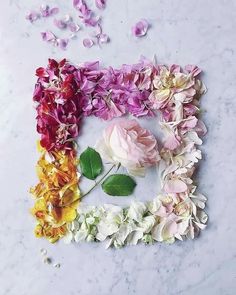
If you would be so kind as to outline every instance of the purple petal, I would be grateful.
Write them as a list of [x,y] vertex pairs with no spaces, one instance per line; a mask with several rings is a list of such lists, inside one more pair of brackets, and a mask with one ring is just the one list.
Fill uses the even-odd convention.
[[67,23],[66,22],[62,20],[54,19],[53,24],[54,22],[54,25],[60,29],[64,29],[67,28]]
[[91,15],[89,18],[84,18],[83,21],[85,24],[85,25],[95,27],[100,21],[100,17],[95,17]]
[[99,17],[95,16],[93,12],[89,9],[85,1],[83,0],[74,0],[73,3],[74,7],[81,13],[80,17],[84,24],[85,24],[88,26],[95,26],[99,23],[100,19]]
[[41,34],[43,41],[49,42],[53,42],[56,41],[56,37],[51,31],[47,31],[45,32],[41,32]]
[[136,37],[140,37],[145,36],[149,27],[149,26],[148,22],[144,19],[141,20],[135,24],[132,28],[132,34]]
[[71,32],[78,32],[80,30],[80,26],[79,25],[72,22],[72,23],[69,24],[68,27]]
[[26,16],[26,19],[30,21],[32,23],[38,19],[40,18],[40,14],[34,11],[29,12]]
[[59,8],[57,7],[53,7],[52,9],[51,7],[49,14],[50,12],[50,16],[52,16],[58,13],[59,12]]
[[69,40],[67,39],[59,39],[61,38],[57,39],[57,43],[59,47],[63,50],[66,50],[67,46],[69,42]]
[[40,10],[42,16],[44,17],[48,17],[49,15],[49,11],[50,9],[48,5],[41,5]]
[[99,37],[99,42],[102,43],[108,43],[110,40],[108,35],[106,34],[101,34]]
[[104,9],[106,5],[106,0],[95,0],[96,7],[99,9]]
[[59,8],[56,7],[50,8],[49,5],[41,5],[40,10],[42,17],[47,17],[57,14],[59,12]]
[[93,40],[88,38],[87,38],[83,40],[83,43],[84,47],[89,48],[91,48],[94,44]]
[[81,0],[73,0],[73,6],[78,10],[80,10],[82,5],[83,5],[83,2],[85,1]]

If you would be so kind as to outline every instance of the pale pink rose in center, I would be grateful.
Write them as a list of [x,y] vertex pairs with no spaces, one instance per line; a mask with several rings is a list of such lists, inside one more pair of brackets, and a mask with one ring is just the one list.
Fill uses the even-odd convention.
[[151,166],[156,165],[160,158],[158,150],[157,142],[155,138],[150,131],[141,127],[136,120],[130,120],[125,119],[116,121],[108,126],[104,131],[103,136],[97,143],[95,149],[101,154],[102,158],[111,163],[117,164],[119,163],[126,168],[129,174],[136,176],[144,176],[146,168]]

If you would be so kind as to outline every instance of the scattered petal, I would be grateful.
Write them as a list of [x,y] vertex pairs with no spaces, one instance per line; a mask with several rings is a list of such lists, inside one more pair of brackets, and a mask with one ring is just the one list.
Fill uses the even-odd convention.
[[50,16],[52,16],[58,13],[59,12],[59,8],[57,7],[55,7],[51,9],[50,12]]
[[27,21],[28,20],[32,23],[36,21],[36,20],[40,18],[40,14],[38,12],[33,11],[29,12],[26,16]]
[[60,29],[64,29],[67,28],[67,23],[66,22],[62,20],[54,19],[53,24],[54,22],[54,25]]
[[59,39],[61,38],[57,39],[57,43],[59,47],[63,50],[66,50],[67,46],[69,42],[69,40],[67,39]]
[[96,7],[99,9],[104,9],[106,6],[106,0],[95,0]]
[[93,40],[88,38],[87,38],[83,40],[83,43],[84,47],[89,48],[91,48],[94,44]]
[[99,43],[103,43],[101,44],[105,43],[108,43],[110,40],[109,36],[106,34],[101,34],[99,37]]
[[47,17],[57,14],[59,12],[59,8],[55,7],[54,8],[50,8],[49,5],[41,5],[40,10],[42,17]]
[[148,22],[144,19],[141,20],[135,24],[132,28],[132,32],[135,37],[140,37],[145,36],[149,27],[149,26]]
[[51,31],[47,31],[45,32],[41,32],[42,39],[45,41],[50,42],[56,43],[56,37]]
[[74,23],[70,23],[69,22],[68,27],[71,32],[77,32],[81,29],[79,25]]

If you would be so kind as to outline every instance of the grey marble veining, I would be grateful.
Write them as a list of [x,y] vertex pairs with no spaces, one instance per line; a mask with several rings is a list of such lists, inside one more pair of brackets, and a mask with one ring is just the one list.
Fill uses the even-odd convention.
[[[236,1],[232,0],[184,0],[180,1],[132,0],[108,1],[107,9],[103,12],[104,28],[111,38],[111,43],[101,48],[95,47],[88,50],[82,47],[81,40],[85,32],[78,33],[78,39],[71,42],[67,51],[63,52],[41,41],[40,31],[52,28],[51,19],[39,21],[33,25],[25,20],[25,14],[31,8],[37,8],[42,1],[22,0],[6,0],[1,2],[0,33],[0,155],[1,167],[0,174],[1,192],[0,215],[0,295],[38,295],[42,294],[73,295],[141,294],[172,295],[180,294],[189,295],[234,295],[236,287],[236,256],[235,219],[236,201],[234,187],[236,176],[235,168],[236,160],[236,51]],[[46,64],[48,57],[60,58],[64,56],[74,62],[80,62],[100,59],[104,65],[118,66],[124,63],[135,63],[141,54],[151,58],[156,54],[159,62],[168,64],[175,63],[182,65],[193,63],[199,65],[204,71],[203,79],[208,88],[208,92],[202,99],[203,117],[209,130],[202,147],[204,157],[198,173],[199,189],[208,197],[207,210],[209,217],[209,226],[196,241],[177,242],[173,245],[156,244],[150,247],[141,245],[118,250],[105,250],[102,244],[66,245],[62,242],[51,246],[47,241],[35,239],[33,235],[34,220],[28,212],[32,204],[27,189],[37,181],[34,170],[38,156],[35,146],[37,135],[35,129],[35,114],[31,100],[35,79],[34,74],[35,68]],[[144,16],[153,24],[146,38],[135,40],[130,34],[130,26]],[[55,261],[62,263],[59,270],[41,262],[40,248],[46,248]],[[47,1],[61,6],[61,12],[75,14],[70,1]]]

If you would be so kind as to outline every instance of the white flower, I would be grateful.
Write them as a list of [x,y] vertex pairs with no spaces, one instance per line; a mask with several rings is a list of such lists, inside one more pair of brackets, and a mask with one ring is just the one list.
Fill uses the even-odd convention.
[[128,210],[127,216],[131,219],[132,219],[138,222],[141,220],[142,220],[144,214],[146,210],[146,207],[144,203],[135,201],[136,202],[132,202]]
[[100,220],[97,226],[98,234],[97,232],[96,238],[101,241],[103,241],[109,236],[117,232],[122,221],[124,217],[123,214],[123,210],[121,207],[117,206],[109,205],[105,205],[103,214],[100,218]]

